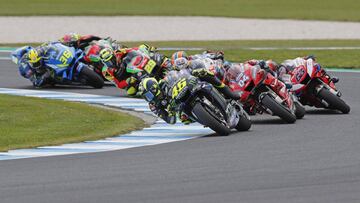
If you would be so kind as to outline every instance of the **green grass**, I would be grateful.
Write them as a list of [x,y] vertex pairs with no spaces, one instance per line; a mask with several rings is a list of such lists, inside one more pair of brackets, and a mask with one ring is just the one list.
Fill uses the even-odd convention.
[[127,114],[91,106],[85,104],[25,97],[5,95],[0,95],[0,151],[6,151],[10,149],[25,148],[48,145],[57,145],[65,143],[78,142],[88,140],[94,140],[126,133],[136,129],[140,129],[145,126],[144,122],[140,119]]
[[[360,68],[360,49],[354,50],[289,50],[286,48],[297,47],[360,47],[360,40],[235,40],[233,41],[179,41],[145,42],[151,45],[158,47],[177,47],[181,48],[192,47],[202,48],[204,50],[210,49],[213,50],[224,50],[226,59],[232,61],[237,62],[252,59],[268,59],[270,58],[278,62],[280,62],[286,59],[313,54],[323,66],[330,68]],[[259,51],[249,50],[250,47],[274,47],[281,48],[278,50],[257,50]],[[124,44],[130,47],[133,46],[137,46],[143,42],[124,42]],[[169,56],[175,51],[161,51],[161,52]],[[203,51],[186,51],[190,54],[198,53]],[[3,44],[3,46],[14,46],[14,44]],[[17,47],[25,44],[16,44]]]
[[[292,59],[300,56],[314,55],[317,57],[317,61],[325,68],[343,68],[347,69],[360,68],[360,50],[314,50],[310,51],[300,50],[261,50],[257,51],[243,50],[225,50],[225,56],[226,60],[233,62],[243,62],[252,59],[271,59],[279,63],[287,59]],[[188,54],[194,54],[200,52],[192,51],[187,51]],[[174,52],[166,51],[165,54],[169,56]]]
[[246,49],[250,47],[277,47],[281,48],[298,47],[360,47],[360,40],[219,40],[215,41],[159,41],[137,42],[124,42],[125,45],[132,46],[136,46],[142,43],[146,43],[158,47],[191,47],[208,48],[237,49]]
[[337,20],[342,21],[360,21],[360,4],[358,0],[267,0],[184,0],[180,1],[168,0],[138,0],[134,1],[124,0],[77,0],[76,3],[71,0],[51,0],[1,0],[0,15],[6,16],[15,15],[21,16],[34,15],[128,15],[171,16],[217,16],[232,17],[255,18],[299,19]]

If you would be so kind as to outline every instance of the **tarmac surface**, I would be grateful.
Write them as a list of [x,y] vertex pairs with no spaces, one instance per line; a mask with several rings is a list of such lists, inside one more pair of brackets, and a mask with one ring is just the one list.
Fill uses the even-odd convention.
[[78,17],[63,17],[59,16],[47,17],[41,17],[32,16],[28,17],[0,17],[0,25],[2,32],[0,32],[0,43],[42,42],[46,39],[51,40],[56,40],[66,33],[95,34],[104,37],[109,36],[120,41],[148,41],[181,40],[228,40],[251,39],[255,40],[266,39],[360,39],[360,22],[354,22],[309,21],[301,20],[284,20],[262,19],[248,19],[216,17],[155,17],[124,16],[102,17],[92,17],[88,16]]
[[[343,94],[343,98],[351,107],[351,114],[345,115],[333,111],[308,108],[305,117],[294,124],[285,124],[278,118],[264,115],[253,117],[253,126],[249,132],[235,133],[226,137],[210,135],[197,139],[152,146],[108,152],[16,160],[0,161],[0,201],[6,203],[25,202],[29,203],[66,202],[180,202],[226,202],[283,203],[334,202],[351,203],[360,202],[360,126],[360,114],[359,73],[331,73],[341,78],[338,86]],[[31,83],[18,75],[16,66],[7,60],[0,60],[0,87],[32,89]],[[112,86],[108,86],[101,90],[81,88],[56,88],[52,90],[109,95],[121,95],[121,92]]]

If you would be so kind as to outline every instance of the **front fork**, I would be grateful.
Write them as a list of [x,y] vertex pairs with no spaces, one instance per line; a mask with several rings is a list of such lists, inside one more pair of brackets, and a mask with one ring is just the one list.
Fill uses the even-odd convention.
[[[259,101],[261,102],[263,98],[265,95],[269,95],[273,98],[274,98],[276,102],[287,107],[291,112],[292,113],[294,113],[296,109],[295,108],[294,102],[293,98],[294,98],[293,94],[289,93],[288,94],[287,98],[282,98],[271,89],[271,88],[267,86],[265,87],[269,90],[266,92],[264,92],[259,95]],[[266,111],[267,112],[272,115],[273,114],[269,109],[265,109]]]
[[226,109],[226,113],[230,116],[228,116],[227,122],[230,128],[234,128],[238,123],[241,117],[246,117],[249,121],[250,119],[250,117],[243,108],[240,102],[239,101],[231,100],[229,101]]
[[284,82],[283,82],[277,78],[271,75],[267,75],[266,79],[264,80],[264,84],[266,88],[270,91],[276,101],[282,104],[285,104],[289,109],[293,109],[293,101],[294,101],[291,95]]

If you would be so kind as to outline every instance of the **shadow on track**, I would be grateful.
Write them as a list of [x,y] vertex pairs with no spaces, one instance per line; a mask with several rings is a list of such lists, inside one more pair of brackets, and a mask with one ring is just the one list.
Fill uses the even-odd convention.
[[332,115],[343,114],[339,111],[330,109],[309,109],[311,110],[306,110],[306,115],[304,116],[309,115]]
[[276,117],[272,118],[260,119],[252,120],[252,124],[269,125],[284,125],[282,124],[288,125],[292,125],[288,123],[287,123],[281,119]]

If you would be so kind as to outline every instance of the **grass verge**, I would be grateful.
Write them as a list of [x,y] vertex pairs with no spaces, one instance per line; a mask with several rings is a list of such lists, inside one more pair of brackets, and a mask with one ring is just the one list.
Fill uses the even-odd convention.
[[[343,50],[339,49],[335,50],[301,50],[301,47],[312,47],[316,48],[329,47],[360,47],[360,40],[234,40],[230,41],[151,41],[145,43],[158,47],[168,47],[185,48],[192,47],[201,48],[205,50],[209,49],[214,50],[224,50],[226,59],[230,61],[237,62],[245,61],[251,59],[272,59],[278,62],[288,59],[294,58],[299,56],[314,55],[316,56],[320,64],[328,68],[360,68],[360,49]],[[258,47],[270,47],[279,48],[276,50],[252,50],[248,48],[255,48]],[[143,42],[124,42],[122,43],[130,47],[137,46]],[[0,44],[0,46],[21,46],[25,44]],[[162,51],[165,55],[170,56],[175,51],[171,50],[172,51]],[[202,51],[186,51],[190,54],[194,54]],[[294,47],[300,48],[300,50],[288,50]]]
[[4,95],[0,94],[0,151],[6,151],[11,149],[26,148],[48,145],[57,145],[65,143],[79,142],[87,140],[95,140],[111,136],[122,134],[145,127],[145,123],[140,119],[121,112],[113,111],[87,105],[88,104],[60,101],[16,96]]
[[[327,68],[360,68],[360,49],[354,49],[348,50],[344,49],[326,50],[310,50],[300,49],[303,47],[323,48],[330,47],[360,47],[360,40],[237,40],[233,41],[183,41],[161,42],[146,42],[154,46],[161,47],[177,47],[179,48],[194,47],[213,50],[223,50],[225,53],[225,58],[230,61],[235,62],[240,62],[252,59],[273,59],[279,63],[286,59],[291,59],[299,56],[314,55],[317,57],[318,62]],[[268,47],[279,48],[276,50],[252,50],[248,48],[256,48],[259,47]],[[133,42],[129,43],[124,43],[130,46],[135,46],[139,44],[139,42]],[[175,51],[163,51],[164,54],[170,56]],[[194,54],[202,51],[185,51],[189,54]],[[298,50],[291,50],[288,48],[297,48],[301,48]]]
[[342,21],[360,21],[360,5],[358,0],[327,0],[326,3],[322,0],[304,0],[300,1],[296,0],[224,0],[220,1],[214,0],[185,0],[181,1],[167,0],[155,0],[151,1],[147,0],[127,1],[129,0],[104,0],[100,1],[94,0],[77,0],[75,4],[73,0],[34,0],[30,1],[26,0],[1,0],[0,15],[5,16],[52,15],[97,15],[101,16],[114,15],[137,15],[160,16],[217,16],[232,17],[255,18],[299,19],[335,20]]

